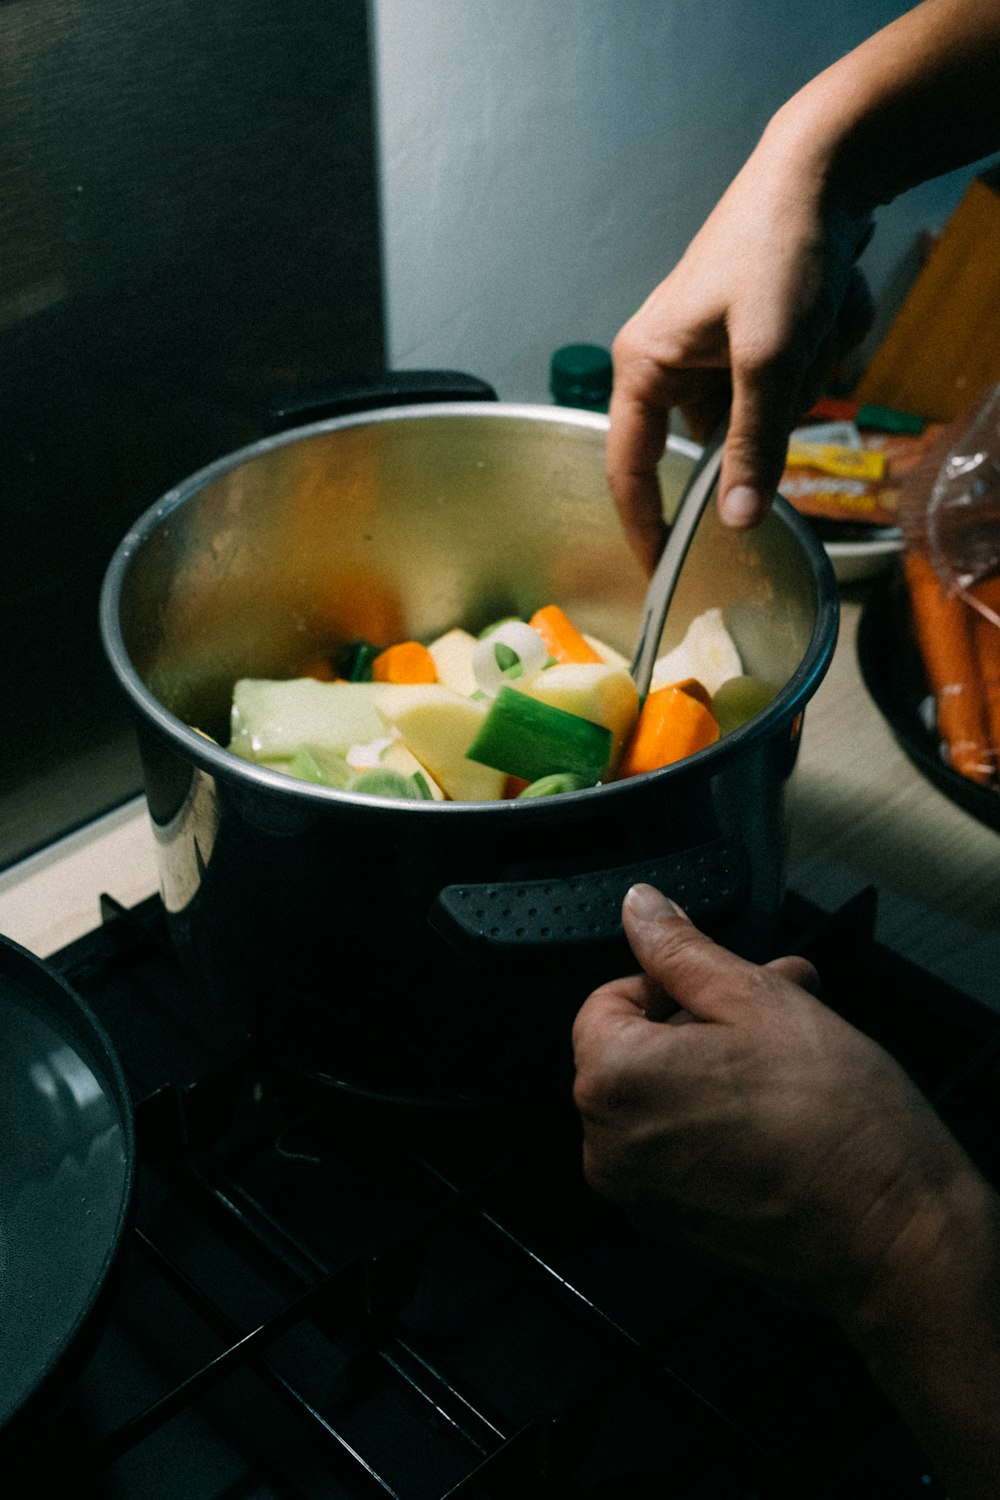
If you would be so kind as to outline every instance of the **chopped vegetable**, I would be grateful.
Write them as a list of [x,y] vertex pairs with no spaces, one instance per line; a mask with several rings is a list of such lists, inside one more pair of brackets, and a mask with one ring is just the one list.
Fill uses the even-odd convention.
[[355,641],[350,644],[345,655],[342,676],[349,682],[369,682],[372,677],[372,662],[379,653],[379,648],[365,641]]
[[[656,663],[660,674],[641,709],[627,659],[597,638],[583,635],[562,609],[550,603],[525,619],[498,620],[478,638],[458,626],[426,644],[408,639],[380,649],[357,639],[330,655],[330,670],[342,674],[332,681],[318,660],[307,675],[288,681],[241,679],[234,687],[229,750],[249,760],[321,786],[406,799],[485,801],[551,796],[668,765],[708,745],[765,707],[774,690],[746,674],[719,610],[708,610],[692,622],[680,646]],[[661,679],[668,667],[678,669],[668,682]]]
[[477,639],[483,639],[492,634],[501,626],[511,622],[524,623],[519,616],[513,615],[506,615],[492,621],[489,625],[482,628],[478,633]]
[[645,699],[633,734],[618,769],[619,778],[645,773],[676,762],[716,742],[719,737],[719,726],[713,715],[698,698],[675,684],[651,691]]
[[421,786],[422,794],[431,800],[440,801],[445,800],[444,792],[401,739],[395,738],[384,751],[380,759],[380,767],[394,770],[405,776],[416,778]]
[[697,679],[713,696],[721,684],[729,678],[743,673],[743,665],[737,648],[724,623],[721,609],[708,609],[692,620],[680,644],[653,664],[652,685],[653,689],[689,678]]
[[607,761],[602,771],[602,779],[612,772],[635,725],[639,708],[638,691],[628,670],[598,663],[559,663],[540,673],[525,684],[518,681],[516,686],[537,700],[605,727],[611,731],[612,739]]
[[508,684],[500,688],[467,752],[469,758],[531,782],[559,771],[575,773],[592,785],[599,780],[608,761],[613,737],[609,729],[542,702]]
[[319,658],[302,669],[300,675],[304,677],[311,677],[321,681],[331,682],[337,680],[337,675],[327,658]]
[[557,662],[574,663],[593,663],[602,661],[600,656],[558,605],[550,604],[539,609],[531,616],[529,624],[541,637],[549,653]]
[[729,679],[719,687],[712,701],[712,708],[718,722],[721,736],[727,734],[741,727],[765,708],[776,696],[776,689],[770,684],[759,678],[748,675],[741,675]]
[[438,681],[457,692],[470,697],[478,687],[472,665],[472,656],[477,640],[470,632],[457,627],[448,631],[430,643],[428,648],[435,665]]
[[472,658],[472,666],[478,688],[490,698],[494,697],[508,677],[520,677],[526,681],[534,678],[549,661],[549,653],[540,635],[529,624],[515,620],[501,623],[475,643]]
[[545,776],[527,784],[518,794],[519,799],[531,799],[566,793],[584,789],[588,784],[581,776],[567,772],[562,772]]
[[425,778],[418,772],[408,777],[393,769],[379,768],[364,771],[357,774],[351,785],[350,790],[361,793],[414,800],[429,800],[431,796],[430,790]]
[[419,642],[411,640],[394,644],[378,654],[371,663],[372,681],[390,683],[433,683],[437,681],[437,671],[433,657],[427,647]]
[[252,761],[289,760],[303,744],[344,752],[352,745],[367,743],[385,735],[385,724],[376,709],[376,703],[414,692],[413,686],[366,683],[324,683],[308,677],[286,681],[241,678],[234,687],[229,750]]
[[662,684],[666,686],[675,686],[702,702],[705,707],[714,712],[714,705],[713,698],[703,683],[694,678],[687,678],[673,684]]
[[285,773],[318,785],[344,789],[351,785],[355,775],[343,756],[320,747],[301,745],[286,763],[278,762],[272,763],[272,769],[282,769]]
[[384,723],[397,731],[411,752],[426,769],[448,797],[457,800],[498,800],[503,794],[505,777],[502,769],[479,764],[467,754],[486,717],[487,701],[465,698],[438,683],[410,687],[405,698],[396,697],[378,705]]
[[624,655],[596,637],[584,632],[584,639],[592,648],[600,660],[609,665],[620,667],[626,671],[630,671],[630,661]]

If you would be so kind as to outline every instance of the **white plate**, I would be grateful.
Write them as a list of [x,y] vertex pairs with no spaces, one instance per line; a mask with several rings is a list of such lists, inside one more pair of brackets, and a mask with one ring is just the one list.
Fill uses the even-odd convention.
[[847,583],[869,579],[883,572],[904,549],[902,536],[890,536],[870,541],[825,542],[824,547],[832,563],[835,575],[840,583]]

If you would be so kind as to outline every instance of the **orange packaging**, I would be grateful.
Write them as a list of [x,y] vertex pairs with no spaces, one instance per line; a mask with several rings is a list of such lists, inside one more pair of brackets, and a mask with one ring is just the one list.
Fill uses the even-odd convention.
[[[811,445],[797,442],[789,446],[789,459],[778,487],[780,493],[804,515],[843,524],[894,527],[899,524],[897,507],[901,477],[925,455],[941,432],[942,424],[929,423],[920,435],[868,432],[860,436],[860,447],[816,450],[817,464],[808,463]],[[882,463],[868,461],[881,457]]]

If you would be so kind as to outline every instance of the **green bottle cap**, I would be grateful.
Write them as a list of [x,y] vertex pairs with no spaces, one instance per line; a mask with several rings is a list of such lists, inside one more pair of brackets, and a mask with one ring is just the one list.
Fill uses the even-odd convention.
[[580,343],[568,345],[556,350],[552,356],[550,368],[550,390],[556,404],[606,412],[612,385],[612,360],[609,350],[601,346]]
[[923,419],[917,415],[873,404],[860,405],[855,418],[855,425],[860,429],[872,429],[885,432],[915,435],[922,434],[926,425]]

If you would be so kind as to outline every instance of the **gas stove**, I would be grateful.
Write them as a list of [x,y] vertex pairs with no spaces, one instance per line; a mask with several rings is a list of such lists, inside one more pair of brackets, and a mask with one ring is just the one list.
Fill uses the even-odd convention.
[[[913,1439],[889,1409],[838,1332],[816,1313],[718,1271],[680,1249],[646,1240],[581,1180],[579,1128],[569,1100],[512,1108],[420,1109],[362,1097],[308,1080],[247,1038],[228,1035],[209,1020],[175,960],[156,897],[126,909],[105,898],[102,924],[49,959],[103,1023],[123,1064],[134,1103],[138,1150],[136,1213],[92,1354],[32,1450],[24,1490],[155,1500],[290,1497],[504,1500],[667,1497],[677,1500],[891,1500],[944,1493]],[[876,893],[868,888],[830,914],[793,895],[785,903],[778,951],[805,952],[821,970],[825,1000],[895,1053],[993,1180],[1000,1181],[1000,1017],[873,941]]]

